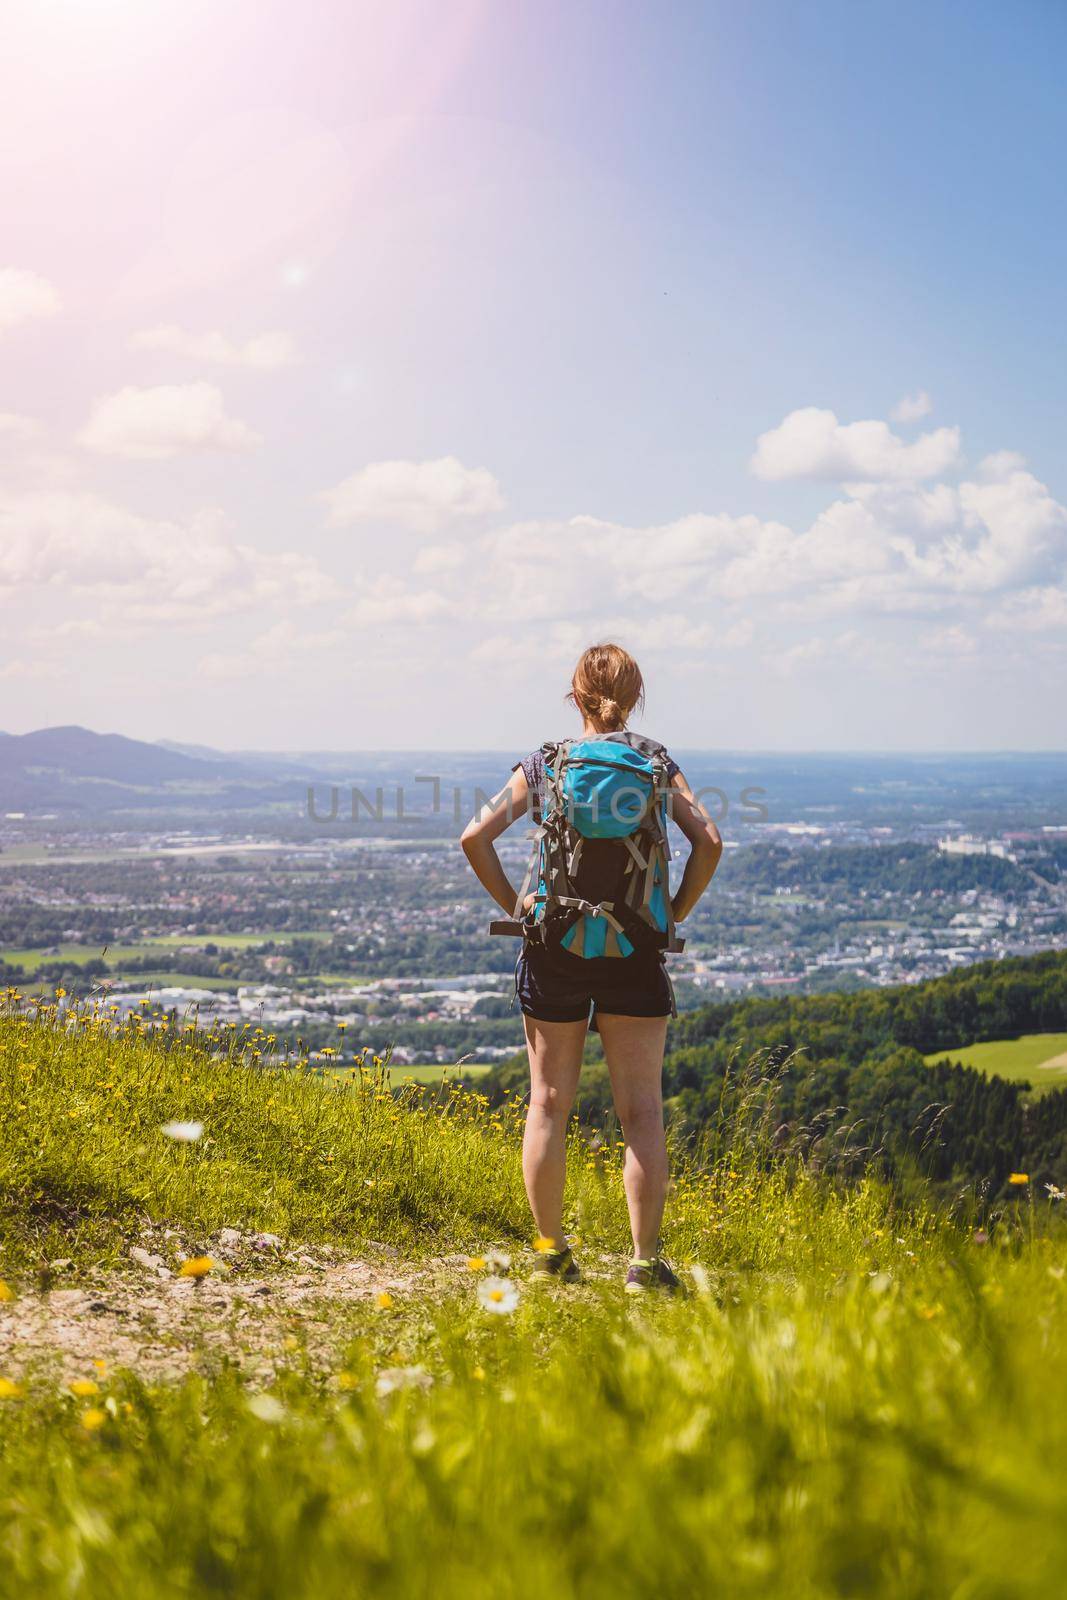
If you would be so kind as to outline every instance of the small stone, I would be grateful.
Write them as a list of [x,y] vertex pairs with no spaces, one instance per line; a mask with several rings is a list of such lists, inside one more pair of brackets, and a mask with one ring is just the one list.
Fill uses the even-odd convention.
[[73,1258],[57,1258],[49,1263],[50,1269],[54,1271],[62,1271],[70,1269],[74,1265]]
[[146,1270],[153,1271],[159,1274],[161,1270],[169,1276],[169,1271],[161,1257],[150,1252],[139,1246],[131,1246],[128,1253],[131,1259]]
[[236,1248],[242,1243],[242,1236],[239,1230],[231,1227],[227,1227],[220,1230],[217,1236],[218,1245],[227,1248]]
[[283,1246],[283,1240],[278,1236],[268,1232],[264,1232],[255,1235],[252,1241],[255,1248],[263,1250],[280,1250]]

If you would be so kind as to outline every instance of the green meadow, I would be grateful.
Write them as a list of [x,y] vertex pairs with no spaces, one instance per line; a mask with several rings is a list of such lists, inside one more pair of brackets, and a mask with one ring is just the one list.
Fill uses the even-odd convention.
[[112,967],[120,969],[123,962],[163,958],[177,950],[203,950],[210,945],[221,951],[259,948],[269,942],[286,942],[295,939],[322,941],[331,937],[327,931],[292,932],[284,931],[201,936],[180,934],[154,936],[150,939],[101,947],[82,943],[66,943],[45,948],[6,950],[2,952],[3,960],[30,973],[43,964],[60,961],[78,965],[102,958]]
[[[391,1087],[383,1074],[366,1073],[349,1094],[332,1094],[312,1071],[264,1072],[263,1038],[179,1031],[143,1017],[116,1031],[100,1015],[27,1017],[0,1015],[0,1256],[6,1299],[0,1307],[0,1507],[4,1592],[45,1597],[392,1597],[714,1595],[800,1600],[1048,1600],[1061,1591],[1067,1548],[1067,1242],[1057,1202],[1021,1183],[994,1214],[902,1198],[869,1179],[844,1187],[771,1150],[774,1131],[744,1109],[717,1129],[701,1163],[676,1158],[666,1241],[690,1292],[685,1300],[627,1299],[620,1149],[571,1136],[567,1216],[586,1281],[571,1290],[536,1283],[519,1165],[520,1103],[492,1111],[477,1093]],[[264,1230],[281,1243],[272,1268],[217,1255],[222,1230]],[[158,1375],[170,1308],[184,1307],[180,1372]],[[282,1303],[269,1344],[251,1348],[251,1301],[269,1318],[272,1297]],[[146,1290],[129,1253],[149,1231],[159,1256]],[[200,1138],[179,1143],[162,1131],[171,1120],[203,1122]],[[339,1297],[347,1263],[369,1274],[365,1293]],[[85,1288],[84,1322],[72,1329],[63,1296]],[[315,1273],[300,1251],[341,1264]]]
[[975,1069],[988,1076],[998,1076],[1006,1080],[1031,1082],[1036,1095],[1049,1090],[1067,1087],[1067,1033],[1034,1033],[1011,1039],[982,1042],[949,1051],[940,1051],[924,1057],[928,1064],[947,1059]]

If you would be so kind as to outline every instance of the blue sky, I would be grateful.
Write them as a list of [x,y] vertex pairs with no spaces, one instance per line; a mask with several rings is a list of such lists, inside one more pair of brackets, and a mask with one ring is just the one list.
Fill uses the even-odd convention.
[[508,3],[460,0],[381,5],[309,0],[298,35],[281,1],[14,0],[14,43],[0,80],[20,133],[0,160],[0,200],[11,225],[0,247],[0,725],[11,732],[58,721],[235,746],[529,746],[567,726],[560,699],[579,646],[608,633],[631,645],[647,670],[651,730],[679,744],[743,748],[1062,748],[1067,590],[1062,180],[1067,13],[1058,5]]

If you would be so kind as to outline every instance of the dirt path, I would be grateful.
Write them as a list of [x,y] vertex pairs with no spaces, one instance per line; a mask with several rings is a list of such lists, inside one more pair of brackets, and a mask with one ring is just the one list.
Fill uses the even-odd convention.
[[102,1362],[109,1369],[129,1366],[150,1382],[229,1361],[269,1382],[276,1358],[291,1359],[293,1338],[306,1347],[316,1366],[333,1362],[345,1337],[346,1312],[385,1293],[395,1296],[455,1289],[465,1278],[465,1257],[452,1256],[412,1263],[379,1251],[369,1259],[340,1259],[340,1253],[315,1250],[294,1255],[266,1236],[225,1231],[208,1245],[211,1256],[223,1268],[198,1281],[180,1276],[151,1239],[130,1249],[128,1269],[88,1275],[73,1287],[63,1286],[71,1265],[55,1262],[51,1275],[54,1287],[24,1294],[0,1307],[0,1375],[15,1379],[31,1370],[45,1372],[61,1383],[96,1375]]

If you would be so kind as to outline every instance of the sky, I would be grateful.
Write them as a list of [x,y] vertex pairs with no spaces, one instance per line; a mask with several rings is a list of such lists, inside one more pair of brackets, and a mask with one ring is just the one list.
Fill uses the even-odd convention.
[[306,0],[296,13],[288,0],[6,0],[0,105],[0,729],[14,733],[60,723],[235,749],[528,748],[571,728],[564,697],[578,652],[608,637],[633,650],[647,678],[646,730],[679,747],[781,750],[1063,749],[1067,692],[1067,323],[1064,318],[1067,11],[1057,0],[764,3],[601,0]]

